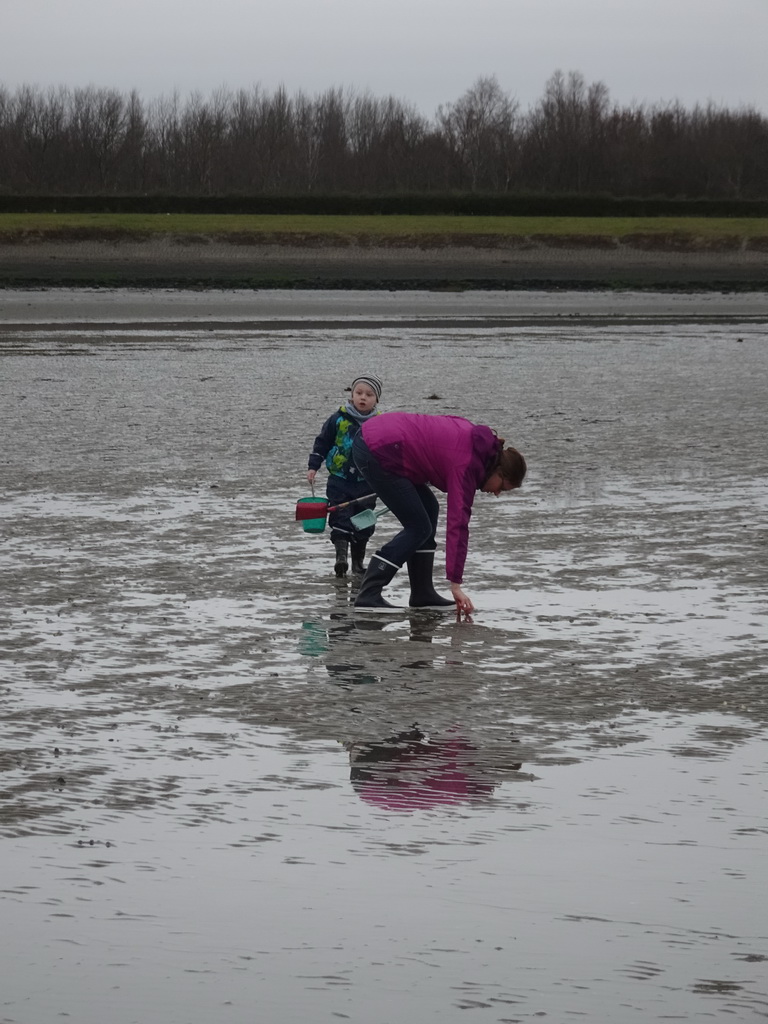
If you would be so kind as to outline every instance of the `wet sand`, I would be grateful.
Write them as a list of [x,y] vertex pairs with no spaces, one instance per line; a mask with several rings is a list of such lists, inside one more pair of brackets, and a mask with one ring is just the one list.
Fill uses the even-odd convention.
[[403,330],[425,327],[491,328],[509,326],[562,325],[566,331],[573,322],[588,326],[629,321],[635,324],[753,322],[763,326],[768,319],[768,292],[661,293],[642,291],[572,291],[555,289],[447,292],[426,289],[417,291],[303,290],[186,289],[48,288],[44,289],[0,289],[0,326],[3,330],[32,329],[41,324],[66,332],[77,326],[88,330],[120,328],[130,332],[158,326],[182,330],[201,325],[291,331],[305,328],[344,329],[397,327]]
[[[526,296],[452,297],[361,295],[50,293],[0,294],[0,371],[3,708],[0,821],[3,859],[0,1022],[35,1024],[68,1015],[84,1023],[147,1021],[349,1020],[385,1024],[397,1017],[444,1021],[566,1020],[763,1019],[768,1008],[765,861],[768,606],[766,402],[768,312],[755,296]],[[520,494],[476,501],[466,586],[479,608],[473,622],[408,611],[382,618],[353,613],[354,581],[335,580],[328,537],[306,535],[293,520],[309,443],[340,395],[340,366],[381,372],[386,407],[459,414],[494,425],[526,453],[532,471]],[[384,515],[379,537],[395,529]],[[408,600],[402,579],[393,597]]]

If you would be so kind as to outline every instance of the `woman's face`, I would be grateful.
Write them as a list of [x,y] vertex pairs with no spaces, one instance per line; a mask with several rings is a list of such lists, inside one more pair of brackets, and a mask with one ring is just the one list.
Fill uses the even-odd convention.
[[480,489],[483,492],[493,494],[497,496],[504,491],[516,490],[519,485],[515,485],[510,481],[503,478],[500,471],[494,471],[487,479]]

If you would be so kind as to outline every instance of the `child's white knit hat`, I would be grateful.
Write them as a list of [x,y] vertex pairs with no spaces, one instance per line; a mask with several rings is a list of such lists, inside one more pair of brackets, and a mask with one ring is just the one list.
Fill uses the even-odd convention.
[[380,400],[382,389],[382,382],[380,378],[373,374],[363,374],[354,379],[351,386],[351,390],[353,391],[358,382],[368,385],[374,392],[378,401]]

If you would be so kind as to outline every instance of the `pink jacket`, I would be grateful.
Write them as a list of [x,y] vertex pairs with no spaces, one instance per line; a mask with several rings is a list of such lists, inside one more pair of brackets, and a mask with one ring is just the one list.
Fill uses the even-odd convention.
[[446,575],[449,581],[461,584],[468,546],[469,525],[475,494],[485,481],[502,443],[488,426],[475,425],[462,417],[391,412],[382,414],[362,424],[362,437],[385,471],[407,478],[416,484],[429,484],[447,494]]

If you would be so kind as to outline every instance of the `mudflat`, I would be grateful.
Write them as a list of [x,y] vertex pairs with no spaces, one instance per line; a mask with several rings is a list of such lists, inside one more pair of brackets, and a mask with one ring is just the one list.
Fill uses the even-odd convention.
[[[583,1016],[594,1020],[760,1018],[766,1005],[765,742],[768,732],[767,420],[768,310],[762,293],[654,296],[650,293],[149,292],[79,290],[0,292],[0,570],[2,574],[2,931],[3,1019],[30,1024],[66,1013],[84,1024],[152,1019],[182,1024],[251,1019],[257,1005],[275,1021],[348,1019],[377,1024],[396,1018],[466,1022],[468,1009],[490,1021]],[[294,520],[312,441],[354,374],[368,370],[384,378],[383,407],[463,416],[491,425],[526,454],[531,472],[519,494],[476,499],[465,585],[478,607],[472,621],[408,610],[405,572],[391,589],[400,612],[382,617],[355,613],[356,578],[336,580],[328,534],[307,535]],[[397,529],[384,514],[374,541]]]
[[713,290],[699,293],[621,289],[608,291],[590,290],[570,291],[553,287],[532,290],[494,291],[421,289],[366,290],[186,288],[182,289],[82,287],[71,289],[0,289],[0,330],[6,333],[44,329],[67,334],[74,325],[85,327],[95,339],[99,330],[123,327],[129,334],[154,329],[260,328],[287,333],[305,327],[346,330],[392,327],[404,332],[419,327],[497,328],[542,325],[567,329],[572,325],[658,324],[738,323],[744,320],[760,325],[768,321],[768,291]]

